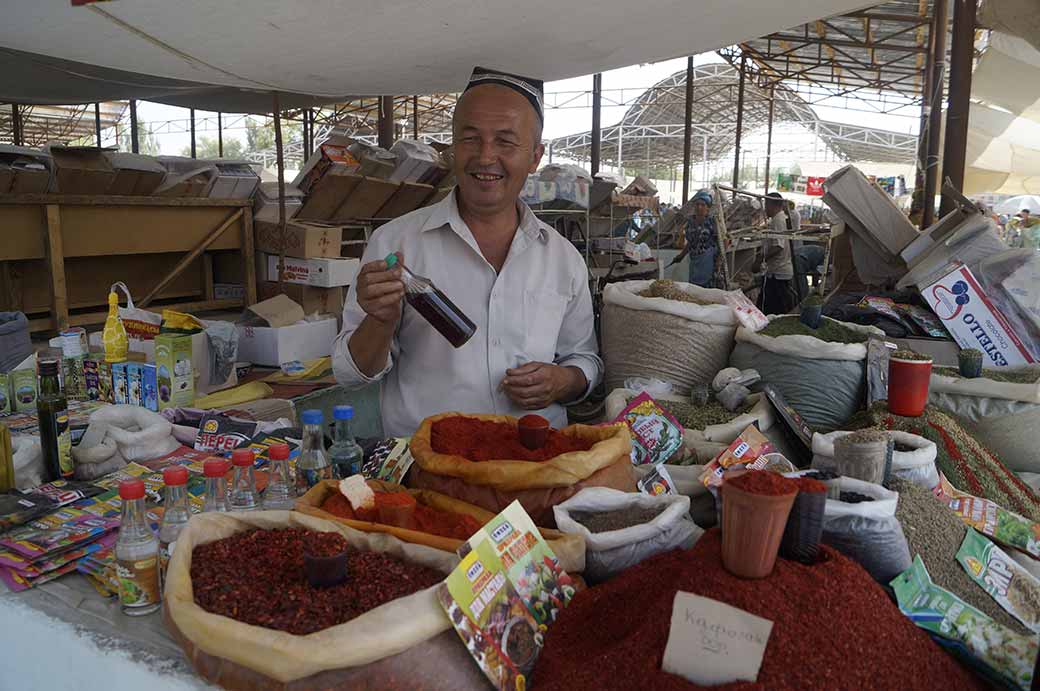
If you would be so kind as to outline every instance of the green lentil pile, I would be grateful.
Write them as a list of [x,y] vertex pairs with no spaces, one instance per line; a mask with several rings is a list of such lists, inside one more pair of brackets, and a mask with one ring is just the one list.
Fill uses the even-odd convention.
[[728,423],[749,411],[754,406],[750,404],[735,412],[731,412],[714,399],[702,406],[698,406],[690,402],[659,400],[655,399],[656,403],[675,418],[686,429],[702,430],[708,426]]
[[950,591],[991,618],[996,622],[1023,634],[1031,634],[1028,630],[1005,610],[970,578],[956,559],[956,555],[968,529],[958,516],[926,489],[909,481],[893,476],[886,484],[888,488],[899,493],[896,516],[901,524],[912,555],[919,554],[924,562],[933,581],[942,588]]
[[[1002,369],[984,369],[980,378],[1003,383],[1026,384],[1034,384],[1040,381],[1040,368],[1029,368],[1025,369],[1006,371]],[[934,373],[947,377],[956,378],[963,378],[958,368],[948,367],[933,367]]]
[[660,279],[652,282],[650,286],[639,293],[640,297],[656,298],[660,298],[702,305],[716,304],[710,301],[697,298],[685,292],[678,287],[674,281],[666,279]]
[[774,337],[789,335],[797,335],[810,336],[826,342],[848,344],[856,344],[865,343],[869,338],[867,334],[856,331],[835,320],[826,318],[822,320],[818,329],[812,329],[801,322],[797,316],[784,316],[773,320],[763,329],[757,333],[765,336]]

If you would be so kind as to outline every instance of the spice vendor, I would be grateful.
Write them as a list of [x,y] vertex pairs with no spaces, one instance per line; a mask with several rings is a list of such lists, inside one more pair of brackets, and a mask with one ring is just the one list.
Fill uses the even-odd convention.
[[[756,271],[764,264],[765,274],[762,288],[761,305],[762,311],[768,314],[784,314],[789,312],[795,304],[793,281],[794,275],[789,240],[770,237],[762,240],[760,253],[757,260]],[[780,193],[772,192],[765,196],[765,211],[769,221],[767,228],[768,233],[788,233],[788,218],[784,210],[787,206]]]
[[692,199],[693,213],[685,222],[685,230],[683,236],[686,245],[670,264],[677,264],[689,255],[689,283],[708,288],[715,287],[715,271],[718,252],[718,234],[715,218],[708,214],[713,201],[711,194],[705,190],[700,190]]
[[[542,156],[542,82],[477,67],[458,102],[453,117],[455,189],[441,201],[382,226],[369,241],[355,285],[350,287],[343,313],[343,327],[334,344],[333,365],[338,382],[356,388],[381,380],[381,414],[385,435],[410,436],[425,417],[448,410],[515,415],[537,410],[557,428],[567,424],[563,404],[581,401],[602,377],[603,365],[598,353],[586,264],[575,247],[538,218],[519,198],[528,175],[536,171]],[[395,251],[414,273],[428,277],[476,325],[475,335],[456,349],[421,314],[403,302],[405,290],[400,267],[389,268],[383,258]]]

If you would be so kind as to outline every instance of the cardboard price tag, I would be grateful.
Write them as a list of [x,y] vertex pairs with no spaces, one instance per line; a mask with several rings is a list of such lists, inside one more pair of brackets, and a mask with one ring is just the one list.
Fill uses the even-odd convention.
[[710,686],[739,681],[756,682],[773,624],[772,622],[721,602],[679,590],[674,599],[670,630],[662,665],[663,671],[681,676],[694,684]]

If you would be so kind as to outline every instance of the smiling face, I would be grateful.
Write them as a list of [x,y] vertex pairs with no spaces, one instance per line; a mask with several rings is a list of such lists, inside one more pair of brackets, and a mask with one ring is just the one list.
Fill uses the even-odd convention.
[[533,107],[523,96],[511,89],[497,85],[488,84],[469,89],[458,103],[454,115],[454,166],[461,203],[471,212],[482,215],[493,215],[509,210],[516,202],[529,174],[537,170],[544,148],[540,141],[541,127]]

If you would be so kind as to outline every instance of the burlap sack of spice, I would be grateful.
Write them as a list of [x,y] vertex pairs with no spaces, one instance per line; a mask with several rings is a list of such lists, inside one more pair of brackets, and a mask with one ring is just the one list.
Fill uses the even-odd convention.
[[[736,343],[728,365],[741,369],[755,368],[762,377],[761,384],[772,384],[809,425],[821,431],[839,429],[851,415],[863,407],[865,399],[865,365],[867,349],[865,343],[832,343],[805,335],[785,335],[772,337],[740,327],[735,334]],[[868,336],[885,337],[878,328],[841,322],[841,326]],[[783,317],[792,318],[787,315],[771,315],[770,321]]]
[[[406,542],[423,545],[454,553],[465,540],[436,535],[395,526],[339,517],[320,509],[330,493],[338,491],[338,480],[324,480],[295,501],[296,511],[327,520],[331,520],[365,532],[386,533]],[[471,516],[482,525],[491,520],[496,514],[474,505],[431,490],[417,489],[407,489],[399,485],[376,480],[367,480],[369,486],[378,491],[407,491],[420,503],[438,510]],[[580,536],[567,534],[554,529],[538,528],[541,534],[560,561],[562,568],[570,574],[580,574],[585,569],[585,545]]]
[[[424,420],[410,442],[410,450],[416,462],[408,474],[408,484],[411,488],[432,490],[481,507],[496,514],[517,499],[538,526],[555,527],[552,507],[588,486],[602,486],[625,491],[636,491],[630,456],[631,442],[625,426],[596,427],[584,425],[574,425],[561,429],[561,433],[594,441],[594,445],[587,451],[566,453],[543,462],[504,459],[475,462],[460,456],[438,453],[433,450],[431,440],[433,424],[438,420],[464,414],[451,412],[433,416]],[[517,419],[508,416],[488,415],[464,415],[471,418],[517,425]]]
[[[982,377],[972,379],[960,378],[955,371],[934,368],[930,384],[929,403],[971,422],[976,438],[999,456],[1008,468],[1015,471],[1040,472],[1040,456],[1037,452],[1037,431],[1040,427],[1040,381],[1040,367],[997,370],[992,379],[985,376],[992,370],[984,370]],[[998,378],[1014,378],[1007,375],[1020,375],[1023,381],[999,381]],[[1032,384],[1025,380],[1034,379]]]
[[[210,679],[230,688],[257,688],[256,684],[271,688],[328,671],[360,667],[403,652],[424,643],[452,627],[438,601],[432,587],[377,607],[346,623],[303,636],[247,624],[207,612],[194,602],[190,572],[193,548],[246,530],[296,528],[339,533],[354,547],[386,553],[448,574],[458,562],[456,555],[424,546],[406,543],[386,534],[361,532],[334,522],[284,510],[241,513],[207,513],[194,516],[181,534],[168,567],[164,596],[164,611],[167,623],[192,660],[205,656],[207,664],[196,668]],[[470,661],[464,655],[457,658],[460,666]],[[220,658],[224,664],[216,663],[210,657]]]
[[626,379],[635,377],[659,379],[671,383],[677,395],[688,396],[693,384],[710,384],[718,371],[725,367],[733,346],[737,320],[733,310],[722,301],[726,291],[698,287],[692,284],[675,282],[676,288],[707,304],[699,304],[663,298],[642,297],[638,294],[650,287],[652,281],[629,281],[609,284],[604,288],[601,333],[601,349],[605,365],[605,383],[608,391],[622,387]]

